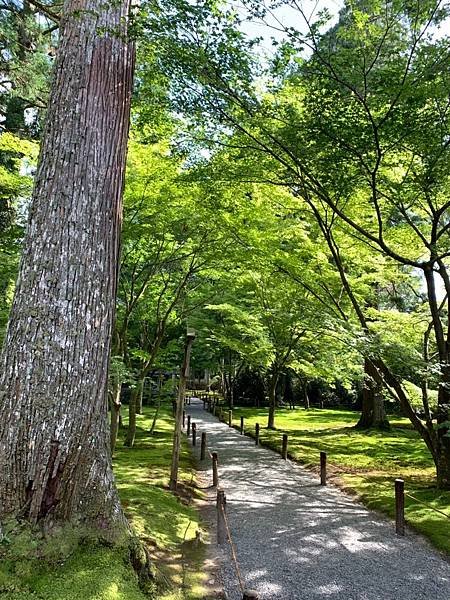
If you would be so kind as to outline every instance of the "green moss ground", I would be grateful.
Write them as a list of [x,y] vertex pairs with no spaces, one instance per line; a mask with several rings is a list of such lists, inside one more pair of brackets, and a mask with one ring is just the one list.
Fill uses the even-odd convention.
[[[153,410],[145,408],[143,415],[138,416],[138,431],[135,448],[126,450],[120,442],[113,463],[120,495],[126,512],[140,538],[147,544],[157,568],[159,588],[153,596],[161,600],[192,600],[203,598],[201,567],[203,555],[193,540],[200,525],[198,513],[191,502],[190,489],[194,474],[192,458],[185,442],[181,457],[180,479],[183,496],[180,500],[167,490],[171,450],[173,421],[166,410],[158,421],[155,434],[151,437],[146,433],[150,427]],[[79,532],[64,532],[64,539],[56,539],[44,547],[25,531],[16,529],[0,545],[0,597],[5,600],[149,600],[139,588],[136,576],[128,560],[129,548],[109,547],[84,540],[79,544]]]
[[[299,408],[294,411],[287,409],[277,409],[276,420],[277,431],[266,430],[268,410],[260,409],[235,409],[233,413],[233,426],[238,426],[241,414],[245,419],[245,430],[252,436],[256,422],[261,423],[260,438],[263,444],[281,452],[281,441],[283,432],[289,435],[289,457],[313,469],[318,469],[320,451],[327,451],[328,471],[338,484],[357,494],[366,506],[382,511],[390,516],[394,516],[394,479],[398,477],[405,479],[405,490],[420,500],[450,515],[450,492],[437,490],[435,486],[435,469],[430,453],[407,419],[391,417],[392,430],[388,431],[362,431],[354,428],[358,416],[356,412],[342,410],[314,409],[306,410]],[[450,520],[407,497],[406,501],[406,517],[409,524],[429,538],[436,547],[450,555]]]
[[114,470],[121,499],[126,513],[139,537],[146,542],[169,588],[166,593],[159,593],[158,598],[166,600],[193,600],[204,597],[203,593],[201,567],[203,558],[202,549],[195,545],[195,535],[201,528],[199,514],[193,503],[195,464],[185,438],[180,455],[179,487],[181,494],[181,499],[174,496],[168,489],[173,433],[173,420],[167,409],[161,413],[153,436],[148,435],[153,416],[153,409],[144,408],[144,415],[138,415],[138,426],[135,446],[131,451],[119,443],[114,460]]

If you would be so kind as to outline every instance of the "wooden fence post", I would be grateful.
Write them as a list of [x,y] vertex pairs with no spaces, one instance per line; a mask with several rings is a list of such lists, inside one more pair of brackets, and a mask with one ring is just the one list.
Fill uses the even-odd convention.
[[217,452],[213,452],[212,455],[212,461],[213,481],[213,487],[217,487],[218,485],[218,456]]
[[196,427],[197,427],[195,422],[193,423],[192,424],[192,444],[195,448],[196,444]]
[[283,434],[282,445],[282,458],[285,460],[287,460],[288,442],[288,436],[287,434]]
[[206,456],[206,432],[202,432],[201,441],[201,453],[200,458],[201,460],[205,460]]
[[242,436],[244,433],[244,418],[242,415],[240,418],[240,432]]
[[191,426],[191,415],[188,415],[187,418],[187,434],[188,438],[190,436]]
[[228,426],[231,427],[232,425],[232,410],[229,410],[228,413]]
[[255,445],[258,446],[259,444],[260,427],[259,423],[256,423],[255,426]]
[[183,428],[185,428],[186,417],[186,413],[184,410],[183,412]]
[[259,597],[257,592],[253,590],[244,590],[243,595],[243,600],[259,600]]
[[220,545],[226,542],[226,531],[225,518],[224,513],[226,509],[226,499],[225,492],[219,488],[217,491],[217,543]]
[[320,452],[320,483],[323,487],[327,485],[327,454],[324,452]]
[[396,520],[396,533],[401,536],[405,535],[405,531],[404,500],[404,480],[400,479],[395,479],[395,498]]

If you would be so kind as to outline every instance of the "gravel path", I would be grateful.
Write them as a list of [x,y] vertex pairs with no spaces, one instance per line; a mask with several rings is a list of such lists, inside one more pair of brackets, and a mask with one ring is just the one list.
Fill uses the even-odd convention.
[[[366,509],[333,486],[320,487],[316,476],[269,450],[254,446],[253,440],[228,427],[203,409],[202,401],[193,400],[186,410],[197,424],[198,439],[203,431],[207,432],[209,450],[219,453],[220,487],[226,491],[227,512],[242,574],[247,588],[258,591],[260,600],[278,599],[290,600],[450,600],[450,564],[419,536],[410,532],[403,538],[396,536],[392,522]],[[228,553],[219,554],[223,587],[229,600],[242,599]],[[201,466],[211,482],[210,459]]]

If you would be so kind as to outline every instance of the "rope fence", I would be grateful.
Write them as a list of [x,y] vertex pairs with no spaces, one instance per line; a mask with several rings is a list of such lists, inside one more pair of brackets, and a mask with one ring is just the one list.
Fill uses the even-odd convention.
[[219,546],[224,542],[224,530],[229,543],[234,567],[241,592],[244,593],[245,589],[237,558],[236,549],[232,537],[226,511],[226,497],[223,490],[217,489],[217,505],[218,525],[217,529]]
[[[434,512],[450,520],[450,515],[409,493],[404,491],[404,481],[403,487],[399,487],[398,481],[404,480],[395,480],[394,484],[395,496],[395,508],[396,532],[400,535],[404,535],[405,531],[405,506],[404,497],[406,497]],[[244,425],[244,417],[240,415],[240,421],[238,426],[233,425],[233,419],[232,410],[226,411],[226,419],[218,396],[205,396],[202,398],[204,408],[232,427],[236,428],[242,435],[249,435],[255,439],[255,445],[261,445],[260,429],[261,430],[259,423],[256,423],[254,433],[245,430]],[[372,479],[359,471],[350,467],[345,469],[336,465],[327,463],[327,453],[320,451],[320,465],[319,469],[320,477],[320,485],[327,486],[327,469],[331,475],[339,474],[348,475],[355,475],[364,480],[368,483],[372,483]],[[281,442],[281,446],[278,450],[285,461],[289,457],[288,448],[288,434],[282,434]],[[403,495],[402,501],[398,498]],[[273,449],[272,445],[268,446]]]
[[[211,452],[208,446],[206,432],[201,433],[201,444],[200,459],[205,461],[207,454],[212,463],[212,484],[217,490],[217,541],[220,546],[228,540],[232,561],[243,600],[258,600],[258,593],[252,590],[246,590],[238,562],[236,549],[233,539],[226,509],[226,499],[225,492],[219,488],[218,457],[217,452]],[[394,483],[395,497],[395,532],[401,536],[405,535],[405,497],[450,520],[450,515],[421,500],[415,496],[405,491],[403,479],[396,479]],[[219,397],[205,394],[196,397],[203,401],[203,407],[230,427],[234,427],[232,409],[224,413]],[[371,479],[356,470],[343,468],[336,465],[328,465],[333,475],[337,473],[349,475],[354,474],[371,483]],[[320,452],[320,466],[319,470],[321,486],[327,486],[327,452]],[[185,417],[187,416],[187,437],[192,432],[192,444],[196,446],[197,425],[191,422],[191,416],[183,413],[183,429],[185,425]],[[288,435],[284,433],[281,438],[281,446],[278,450],[284,460],[288,460]],[[241,415],[239,426],[235,428],[243,435],[253,435],[244,429],[244,417]],[[256,422],[254,436],[256,446],[261,443],[260,436],[260,425]],[[186,403],[190,404],[191,397]]]

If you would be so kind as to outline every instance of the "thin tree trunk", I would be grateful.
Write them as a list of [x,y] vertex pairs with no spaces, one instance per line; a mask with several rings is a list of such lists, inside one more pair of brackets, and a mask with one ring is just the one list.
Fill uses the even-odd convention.
[[309,410],[310,408],[310,401],[308,393],[308,384],[306,381],[303,387],[304,399],[304,404],[305,410]]
[[271,376],[269,384],[269,406],[268,425],[268,429],[275,429],[275,421],[276,399],[276,390],[278,379],[278,373],[276,373]]
[[186,342],[183,363],[180,373],[179,388],[176,405],[175,420],[172,454],[170,479],[169,486],[172,491],[177,491],[178,479],[179,459],[181,442],[182,418],[185,397],[186,395],[186,387],[189,376],[189,369],[191,349],[194,341],[194,337],[188,336]]
[[113,386],[110,397],[110,442],[111,454],[113,454],[116,446],[117,439],[119,427],[120,414],[121,406],[121,389],[122,385],[119,379],[116,377]]
[[138,383],[137,397],[136,402],[136,413],[138,414],[142,414],[143,399],[144,383],[144,379],[140,379]]
[[124,445],[130,448],[134,446],[135,439],[136,435],[136,426],[137,404],[138,399],[139,391],[137,387],[132,389],[129,400],[129,415],[127,433]]
[[20,515],[32,522],[53,523],[74,520],[95,527],[121,530],[125,524],[112,474],[106,409],[109,353],[115,301],[121,217],[121,205],[133,68],[132,49],[125,41],[128,0],[106,5],[98,0],[86,0],[80,10],[80,2],[68,0],[64,8],[58,55],[18,281],[0,365],[0,517]]
[[160,392],[158,397],[157,404],[151,426],[150,431],[149,430],[150,435],[153,435],[156,427],[157,420],[159,415],[161,404],[161,392]]
[[450,420],[450,395],[449,391],[450,381],[450,367],[447,365],[442,369],[442,373],[438,397],[437,418],[437,425],[436,456],[435,460],[437,471],[437,484],[440,489],[450,489],[450,430],[449,426]]

